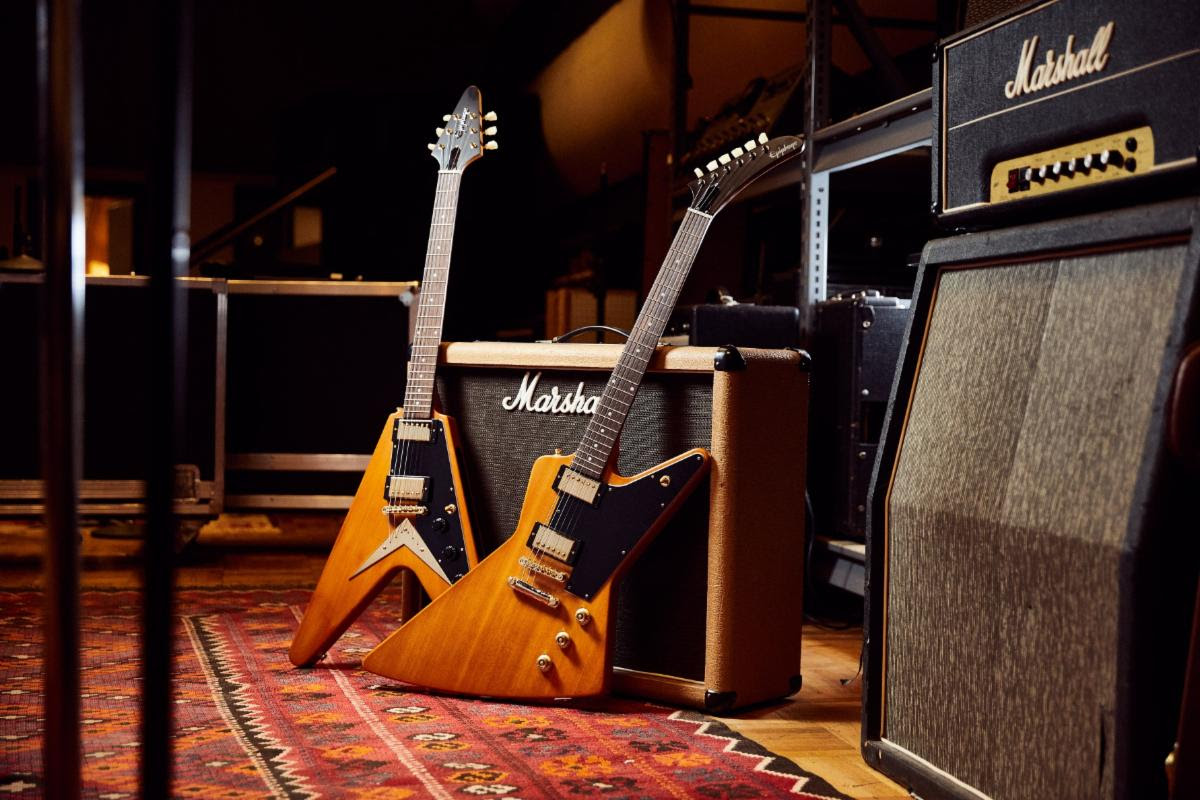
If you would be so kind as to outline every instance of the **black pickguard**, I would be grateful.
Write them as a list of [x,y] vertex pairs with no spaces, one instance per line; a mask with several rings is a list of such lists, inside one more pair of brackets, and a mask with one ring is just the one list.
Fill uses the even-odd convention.
[[[559,508],[550,521],[551,527],[559,533],[580,542],[574,569],[564,588],[579,597],[590,599],[611,577],[628,554],[640,541],[673,501],[688,488],[688,484],[706,465],[706,458],[696,454],[623,486],[605,485],[602,496],[594,507],[568,495],[560,495]],[[670,477],[669,485],[663,486],[661,481],[664,476]]]
[[[449,451],[441,422],[437,419],[420,423],[429,425],[432,433],[430,442],[396,442],[395,437],[396,424],[409,421],[399,417],[393,425],[391,457],[389,475],[423,476],[429,478],[427,514],[408,518],[453,583],[462,577],[468,570],[461,519],[463,512],[461,499],[456,496],[450,460],[453,456]],[[452,504],[457,508],[454,514],[448,513],[446,508]],[[380,502],[385,502],[386,480]]]

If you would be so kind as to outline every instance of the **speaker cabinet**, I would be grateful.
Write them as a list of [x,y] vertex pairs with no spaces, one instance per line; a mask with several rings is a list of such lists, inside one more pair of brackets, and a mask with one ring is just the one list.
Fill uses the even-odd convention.
[[1171,400],[1185,351],[1198,337],[1198,204],[1190,199],[934,241],[924,249],[911,323],[893,390],[870,499],[863,754],[867,762],[926,798],[1145,798],[1165,796],[1164,762],[1174,739],[1197,569],[1196,477],[1172,451],[1172,420],[1198,413]]
[[[714,463],[708,483],[687,500],[623,579],[618,592],[614,687],[619,691],[719,711],[788,695],[798,689],[802,614],[803,510],[806,417],[808,389],[807,356],[796,351],[679,347],[658,349],[621,437],[619,472],[630,476],[691,447],[709,447]],[[491,551],[514,531],[530,469],[536,457],[558,449],[570,454],[581,439],[589,418],[588,399],[598,397],[621,350],[619,345],[454,343],[443,347],[438,396],[446,412],[457,419],[464,443],[464,473],[481,554]]]

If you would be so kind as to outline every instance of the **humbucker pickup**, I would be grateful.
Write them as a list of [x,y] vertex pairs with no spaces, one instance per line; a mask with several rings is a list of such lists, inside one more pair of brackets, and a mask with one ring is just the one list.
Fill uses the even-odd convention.
[[407,441],[429,443],[433,438],[433,432],[429,422],[407,422],[401,419],[396,421],[395,434],[395,440],[399,442]]
[[388,475],[385,497],[388,501],[394,503],[408,501],[413,503],[428,501],[430,479],[424,476]]
[[590,505],[595,505],[601,486],[600,482],[582,475],[567,467],[563,467],[558,476],[555,487],[559,492],[563,492],[579,499]]
[[548,555],[568,565],[573,565],[578,554],[580,542],[569,538],[555,531],[542,523],[537,523],[527,542],[528,547],[538,553]]

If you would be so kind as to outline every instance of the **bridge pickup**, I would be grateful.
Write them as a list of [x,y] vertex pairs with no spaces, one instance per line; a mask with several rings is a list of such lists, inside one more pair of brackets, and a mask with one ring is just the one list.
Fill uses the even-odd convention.
[[390,504],[383,507],[382,512],[386,515],[422,516],[428,513],[428,507],[424,505],[412,504]]
[[562,571],[554,569],[526,556],[519,557],[519,564],[525,569],[536,574],[546,577],[561,583],[566,581],[566,573]]
[[541,602],[551,608],[558,608],[560,601],[556,597],[532,585],[525,581],[510,576],[507,580],[509,585],[515,590]]
[[577,557],[581,542],[569,538],[555,531],[542,523],[537,523],[526,544],[532,550],[539,554],[548,555],[568,565],[573,565]]
[[406,501],[414,503],[422,503],[428,501],[430,478],[422,476],[388,475],[385,499],[394,503],[402,503]]
[[559,473],[554,488],[560,492],[565,493],[577,498],[590,505],[595,505],[599,496],[601,484],[599,481],[589,478],[567,467],[563,467]]
[[411,422],[401,419],[397,419],[395,427],[395,441],[400,442],[418,442],[427,443],[433,441],[433,430],[429,422]]

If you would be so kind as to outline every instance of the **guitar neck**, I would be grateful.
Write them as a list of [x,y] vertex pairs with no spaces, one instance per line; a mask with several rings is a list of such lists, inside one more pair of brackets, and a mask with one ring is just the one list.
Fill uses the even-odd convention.
[[431,415],[438,350],[442,336],[446,296],[461,175],[460,171],[441,170],[438,174],[438,179],[424,269],[418,299],[403,407],[405,418],[429,419]]
[[713,216],[690,208],[686,213],[610,378],[603,391],[572,464],[572,469],[599,481],[613,452],[650,360],[654,353]]

